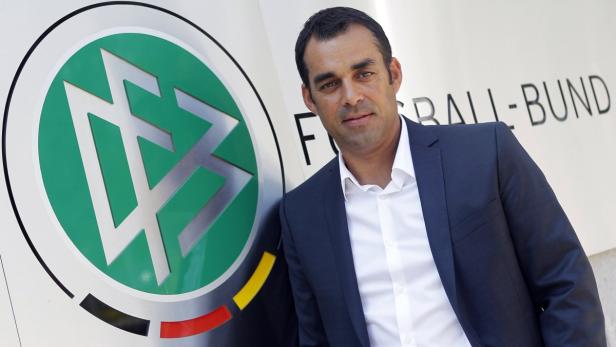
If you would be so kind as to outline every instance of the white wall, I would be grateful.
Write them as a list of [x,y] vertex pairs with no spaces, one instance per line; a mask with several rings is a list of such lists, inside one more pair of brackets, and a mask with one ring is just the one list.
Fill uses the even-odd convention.
[[594,255],[589,257],[595,275],[604,312],[606,325],[606,330],[608,341],[608,346],[612,347],[616,346],[616,294],[616,270],[616,248],[608,251]]

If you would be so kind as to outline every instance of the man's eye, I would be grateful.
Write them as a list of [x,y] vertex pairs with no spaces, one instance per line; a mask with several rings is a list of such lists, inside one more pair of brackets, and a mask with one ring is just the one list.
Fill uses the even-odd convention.
[[359,78],[362,79],[366,79],[372,76],[375,73],[368,71],[364,71],[359,73]]
[[319,89],[322,90],[330,89],[336,86],[337,84],[337,82],[335,81],[329,81],[331,82],[327,82],[321,85]]

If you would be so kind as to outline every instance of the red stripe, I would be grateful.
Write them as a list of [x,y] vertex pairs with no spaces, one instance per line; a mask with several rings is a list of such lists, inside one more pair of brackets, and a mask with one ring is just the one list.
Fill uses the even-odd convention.
[[163,338],[176,338],[189,336],[208,331],[221,325],[231,319],[231,314],[225,304],[211,312],[196,318],[184,321],[166,322],[161,322],[160,337]]

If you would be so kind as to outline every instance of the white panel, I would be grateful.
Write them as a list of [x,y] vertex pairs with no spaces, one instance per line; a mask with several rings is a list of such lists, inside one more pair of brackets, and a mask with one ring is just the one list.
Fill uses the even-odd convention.
[[[209,333],[178,339],[162,339],[152,336],[147,338],[125,332],[99,320],[79,306],[80,298],[71,299],[55,284],[36,259],[21,232],[10,204],[3,175],[0,186],[0,218],[3,227],[0,233],[0,252],[4,257],[6,274],[10,281],[12,298],[19,329],[22,345],[28,347],[63,346],[192,346],[213,345],[209,342]],[[232,2],[196,1],[149,1],[181,15],[192,21],[213,36],[238,62],[255,85],[273,121],[285,162],[287,181],[296,184],[303,179],[298,163],[298,157],[292,152],[291,133],[285,130],[290,127],[281,102],[279,88],[269,50],[264,44],[267,40],[257,2],[236,1]],[[14,75],[22,59],[39,36],[56,21],[73,11],[94,2],[79,0],[69,0],[51,3],[44,1],[0,2],[0,30],[2,42],[10,48],[0,50],[0,99],[2,111]],[[12,337],[5,338],[4,315],[11,312],[4,309],[5,299],[0,288],[0,333],[0,345],[4,346]],[[41,94],[42,90],[32,90],[33,98]],[[33,158],[25,155],[18,160],[28,161]],[[269,125],[255,124],[256,130]],[[8,323],[14,324],[10,314]],[[33,183],[32,189],[38,189]],[[76,278],[82,274],[73,274]]]
[[20,346],[19,337],[16,323],[14,319],[12,305],[10,300],[10,296],[5,278],[3,262],[2,263],[2,258],[0,255],[0,263],[2,272],[0,275],[0,340],[3,346],[11,347],[12,346]]

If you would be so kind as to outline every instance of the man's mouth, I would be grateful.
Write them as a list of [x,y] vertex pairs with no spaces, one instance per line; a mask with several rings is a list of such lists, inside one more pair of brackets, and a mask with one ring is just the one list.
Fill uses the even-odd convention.
[[369,113],[367,114],[355,115],[346,117],[343,121],[343,124],[351,125],[360,124],[366,121],[367,121],[368,117],[372,116],[373,114],[374,113]]

